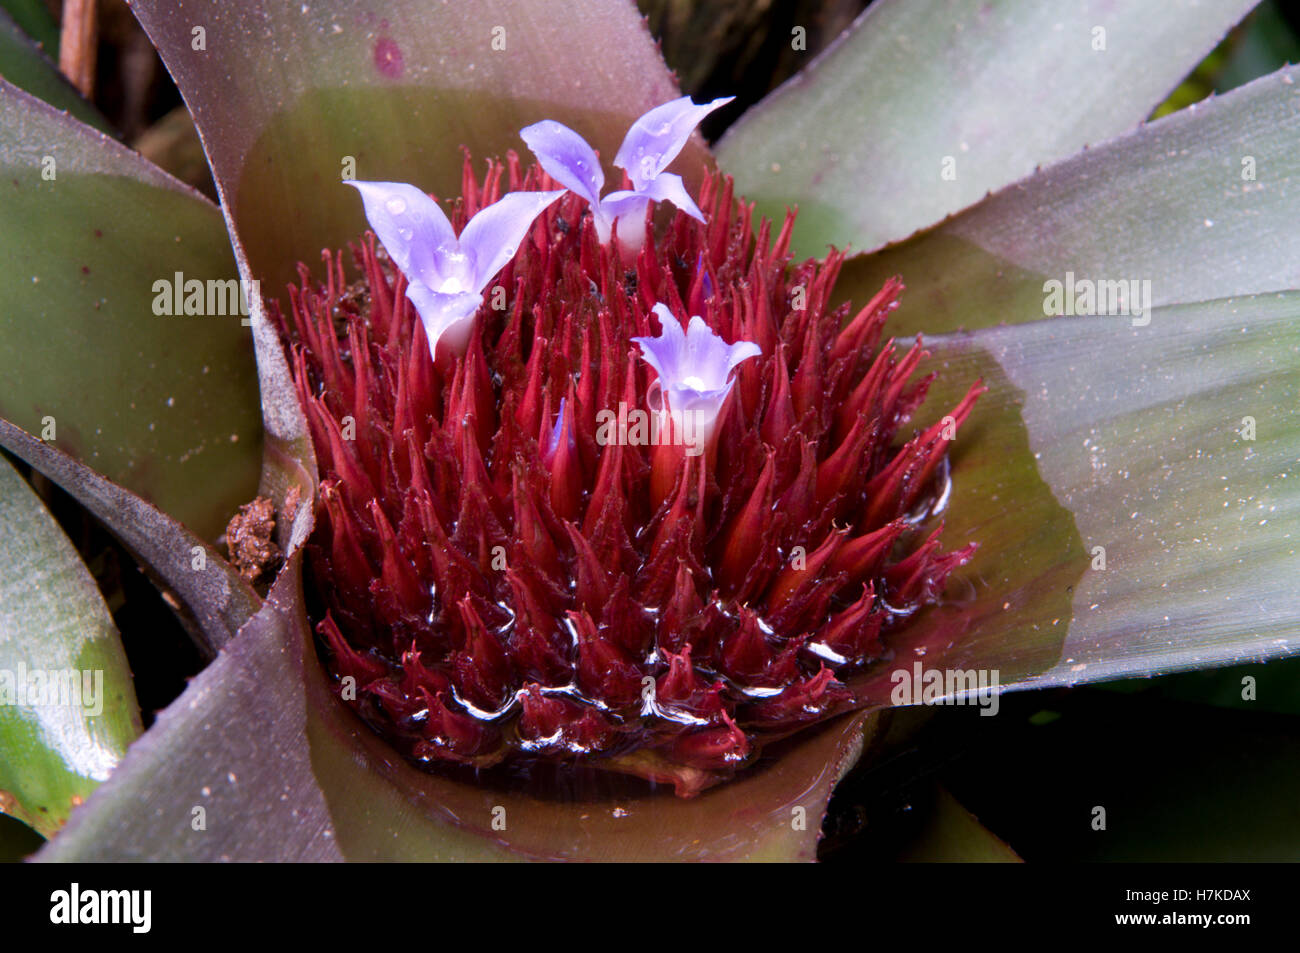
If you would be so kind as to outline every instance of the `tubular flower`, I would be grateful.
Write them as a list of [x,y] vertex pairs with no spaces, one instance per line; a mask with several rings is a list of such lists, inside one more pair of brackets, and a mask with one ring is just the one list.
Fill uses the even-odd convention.
[[702,318],[693,315],[687,331],[683,332],[679,322],[664,304],[656,304],[652,310],[659,319],[661,330],[660,337],[635,337],[631,340],[641,348],[643,360],[655,369],[658,378],[653,387],[660,396],[662,406],[654,409],[666,414],[675,430],[682,432],[684,445],[697,445],[709,442],[719,415],[735,383],[732,372],[740,363],[761,354],[759,345],[747,341],[729,345],[709,328]]
[[[856,705],[852,678],[889,657],[890,638],[914,611],[939,599],[947,575],[974,551],[939,552],[932,512],[948,478],[946,447],[982,389],[977,382],[946,421],[900,442],[901,428],[923,399],[931,378],[911,381],[922,353],[919,341],[901,358],[881,332],[903,286],[893,279],[859,311],[827,304],[844,256],[793,264],[787,250],[793,219],[751,230],[751,208],[733,198],[730,179],[708,175],[698,197],[707,222],[680,207],[644,244],[630,266],[603,242],[582,193],[544,200],[552,180],[511,155],[478,180],[467,158],[454,225],[494,207],[502,190],[539,197],[540,213],[500,271],[500,299],[479,309],[458,362],[431,361],[427,326],[411,308],[414,260],[368,236],[351,249],[356,278],[349,283],[344,256],[326,254],[326,282],[314,281],[306,265],[280,321],[320,462],[322,514],[308,551],[322,606],[317,627],[342,697],[409,758],[432,765],[572,761],[672,783],[687,796],[751,763],[763,745]],[[709,453],[685,454],[646,424],[656,387],[669,408],[711,408]]]
[[733,97],[720,98],[706,104],[695,104],[688,95],[649,110],[631,125],[612,163],[626,172],[631,188],[614,191],[601,199],[605,176],[595,151],[578,133],[554,120],[544,120],[524,128],[520,134],[546,173],[589,203],[600,243],[608,243],[616,221],[621,218],[629,220],[619,242],[638,248],[644,236],[640,228],[650,201],[668,201],[681,211],[701,222],[705,219],[678,175],[664,171],[682,150],[696,127],[708,114],[732,101]]
[[463,353],[471,319],[482,303],[482,292],[492,277],[514,256],[516,248],[537,215],[564,192],[512,193],[481,209],[466,223],[459,239],[441,208],[427,194],[406,183],[352,181],[345,182],[360,191],[368,221],[393,261],[407,278],[406,294],[420,314],[431,354],[436,358],[437,343],[445,339],[452,354]]

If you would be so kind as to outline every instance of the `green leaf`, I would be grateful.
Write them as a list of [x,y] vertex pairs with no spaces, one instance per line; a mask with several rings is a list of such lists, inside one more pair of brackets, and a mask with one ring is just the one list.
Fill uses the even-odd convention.
[[[832,788],[879,722],[868,715],[844,718],[798,737],[778,761],[687,801],[668,793],[577,801],[549,801],[437,777],[409,767],[337,700],[316,658],[301,606],[300,556],[294,556],[263,609],[137,743],[113,777],[38,856],[43,860],[463,860],[558,859],[638,860],[699,859],[813,859],[821,817]],[[206,829],[194,829],[200,816]]]
[[115,625],[95,583],[73,547],[32,490],[8,462],[0,458],[0,616],[0,808],[47,836],[61,828],[73,806],[83,801],[111,773],[142,728],[130,672]]
[[44,0],[0,0],[0,11],[6,12],[21,30],[51,58],[58,56],[59,38],[59,27]]
[[[0,6],[0,76],[27,92],[43,100],[58,109],[70,112],[72,116],[104,132],[111,132],[110,126],[101,114],[81,96],[59,71],[56,65]],[[57,42],[54,47],[49,48],[57,54]]]
[[0,278],[0,383],[0,415],[65,451],[174,516],[204,538],[215,539],[239,505],[254,496],[260,456],[258,397],[250,335],[237,315],[169,316],[156,314],[157,281],[170,289],[178,273],[187,281],[222,281],[236,273],[217,207],[119,145],[0,80],[0,259],[6,263]]
[[1191,107],[1037,174],[993,196],[949,222],[896,247],[848,262],[836,294],[866,300],[888,277],[901,273],[909,288],[894,333],[937,332],[1043,319],[1048,303],[1046,282],[1075,280],[1148,280],[1154,306],[1300,288],[1300,112],[1300,68],[1288,68],[1213,100]]
[[938,786],[925,824],[917,836],[904,847],[896,859],[902,863],[1013,863],[1021,861],[1014,851],[980,823],[946,788]]
[[840,42],[733,126],[717,147],[719,161],[736,179],[738,193],[757,201],[760,212],[779,220],[784,205],[800,205],[793,245],[802,255],[822,255],[827,243],[866,251],[909,236],[1045,165],[1136,126],[1254,5],[1255,0],[1128,2],[1084,0],[1066,5],[1022,0],[876,0]]
[[181,607],[181,619],[191,631],[200,650],[211,658],[262,605],[254,590],[215,549],[159,510],[83,465],[0,418],[0,444],[64,488],[105,525],[174,592]]
[[952,446],[952,492],[943,515],[945,549],[980,543],[974,559],[952,575],[946,602],[912,619],[892,637],[893,661],[851,682],[862,705],[897,705],[895,673],[922,668],[995,671],[1002,687],[1037,687],[1122,678],[1286,656],[1300,651],[1300,612],[1290,583],[1300,572],[1300,419],[1300,292],[1156,308],[1145,327],[1133,327],[1131,316],[1065,317],[927,339],[923,370],[940,374],[915,425],[920,428],[941,419],[976,378],[989,386]]
[[[1042,577],[1036,560],[993,529],[954,536],[953,545],[971,537],[994,549],[998,576],[964,574],[975,606],[997,601],[1005,591],[1010,605],[1007,619],[985,618],[947,649],[929,653],[925,665],[944,668],[944,660],[977,658],[984,667],[1003,667],[1003,683],[1034,687],[1118,678],[1291,655],[1300,650],[1300,604],[1294,598],[1294,580],[1300,576],[1300,331],[1300,292],[1156,308],[1147,327],[1132,327],[1128,316],[1059,318],[931,339],[932,369],[960,381],[997,368],[981,404],[1017,410],[1041,478],[1072,519],[1087,555],[1078,581]],[[1008,515],[1034,535],[1038,518],[1015,493],[951,505],[954,517],[972,505],[992,519]],[[1061,659],[1041,674],[1022,679],[1023,652],[1034,643],[1060,643]],[[996,461],[1005,457],[1000,443],[963,429],[957,442],[968,460]],[[1025,592],[1033,602],[1054,605],[1052,618],[1036,617],[1028,630],[1014,618]],[[954,459],[953,479],[958,494],[969,479],[962,460]],[[990,625],[997,637],[984,648]],[[999,664],[997,642],[1006,643]]]
[[[379,0],[360,12],[349,0],[322,0],[302,5],[263,0],[216,5],[196,0],[138,0],[132,8],[159,50],[194,114],[220,190],[256,274],[275,295],[293,278],[296,261],[315,262],[322,247],[340,248],[367,228],[359,200],[339,183],[343,177],[407,181],[443,196],[460,194],[463,144],[479,162],[510,149],[526,150],[517,130],[543,118],[556,118],[582,133],[609,161],[632,119],[679,93],[631,1],[601,0],[576,5],[558,0],[481,0],[473,4],[430,4],[421,0]],[[678,159],[674,168],[693,180],[699,174],[704,153],[697,146]]]

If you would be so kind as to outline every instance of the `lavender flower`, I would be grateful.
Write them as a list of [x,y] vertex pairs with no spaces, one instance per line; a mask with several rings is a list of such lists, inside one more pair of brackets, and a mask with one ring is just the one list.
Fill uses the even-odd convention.
[[449,219],[435,201],[420,189],[405,183],[356,181],[346,181],[361,193],[368,223],[408,282],[406,294],[419,312],[433,358],[441,339],[452,353],[463,353],[473,317],[483,302],[482,292],[490,280],[510,261],[537,215],[564,193],[560,191],[510,193],[470,218],[458,240]]
[[[578,133],[556,121],[544,120],[524,128],[520,134],[549,176],[590,202],[599,241],[608,243],[615,221],[623,217],[635,221],[643,218],[649,201],[667,201],[702,223],[703,215],[685,188],[680,176],[663,171],[684,147],[693,129],[711,112],[731,101],[734,97],[720,98],[706,104],[694,104],[688,95],[649,110],[631,125],[612,163],[627,172],[633,189],[614,191],[602,199],[599,195],[605,183],[604,174],[594,150]],[[639,230],[620,237],[624,244],[639,245],[643,237]]]
[[728,344],[710,328],[700,316],[693,316],[685,333],[679,321],[663,303],[652,308],[661,323],[660,337],[632,337],[641,349],[643,358],[658,374],[657,385],[664,401],[664,407],[677,431],[690,434],[702,445],[708,442],[719,414],[734,384],[731,373],[740,363],[763,353],[757,344],[747,341]]

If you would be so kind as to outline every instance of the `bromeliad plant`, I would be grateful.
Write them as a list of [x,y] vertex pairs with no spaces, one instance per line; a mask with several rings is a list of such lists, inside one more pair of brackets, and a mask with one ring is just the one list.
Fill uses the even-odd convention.
[[[724,99],[700,106],[679,95],[630,4],[482,3],[472,12],[393,0],[361,18],[328,1],[308,8],[139,0],[132,6],[188,98],[223,197],[220,211],[115,144],[8,84],[0,85],[6,305],[0,443],[82,499],[166,584],[213,661],[140,738],[117,636],[76,558],[17,477],[2,485],[6,547],[0,669],[100,668],[108,681],[105,714],[57,727],[40,704],[1,708],[0,806],[54,834],[44,858],[810,858],[827,797],[898,699],[896,670],[993,670],[1004,687],[1028,689],[1294,653],[1296,398],[1300,386],[1293,195],[1300,113],[1291,69],[1147,127],[1139,121],[1251,4],[1081,5],[1067,17],[1034,4],[968,5],[949,34],[925,1],[881,0],[801,79],[736,121],[719,145],[715,172],[689,131]],[[246,328],[238,316],[161,317],[151,311],[156,286],[229,278],[223,216],[242,280],[260,282]],[[1152,311],[1044,314],[1051,281],[1083,294],[1150,281]],[[273,585],[260,594],[211,546],[228,518],[261,492],[229,532]],[[678,796],[612,783],[611,772],[671,783]],[[602,38],[581,62],[566,54],[577,34]],[[659,439],[639,440],[631,410],[646,410]],[[37,92],[64,96],[26,52]],[[605,156],[624,174],[623,189],[605,193]],[[481,178],[455,145],[493,161]],[[538,165],[510,154],[522,135]],[[1008,110],[1008,83],[1032,96]],[[496,774],[532,777],[527,794]]]

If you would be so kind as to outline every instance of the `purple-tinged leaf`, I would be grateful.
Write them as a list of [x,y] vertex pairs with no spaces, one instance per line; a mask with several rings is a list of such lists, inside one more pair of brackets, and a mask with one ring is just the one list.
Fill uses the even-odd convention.
[[856,681],[859,696],[875,704],[890,704],[897,669],[996,671],[1001,687],[1039,687],[1145,675],[1291,655],[1300,650],[1300,610],[1292,586],[1300,569],[1300,436],[1300,292],[1155,308],[1146,327],[1133,327],[1128,316],[1065,317],[928,339],[929,368],[941,372],[926,406],[944,407],[964,380],[981,375],[989,388],[952,447],[952,490],[943,515],[947,548],[975,539],[982,544],[973,561],[953,574],[947,603],[908,624],[890,665]]
[[996,194],[944,224],[892,249],[849,261],[835,293],[842,296],[870,294],[885,278],[901,273],[908,287],[907,306],[890,325],[893,333],[937,332],[1040,320],[1049,306],[1047,282],[1148,281],[1153,306],[1300,288],[1300,148],[1300,69],[1292,66],[1205,103],[1183,110],[1036,174]]
[[155,507],[48,444],[35,439],[7,421],[0,419],[0,445],[64,488],[104,524],[176,594],[184,611],[181,619],[187,623],[201,651],[213,656],[260,607],[258,596],[214,548]]
[[[0,277],[0,333],[0,415],[146,498],[208,540],[216,538],[240,504],[255,495],[260,452],[258,396],[247,332],[237,311],[229,314],[232,289],[239,298],[229,244],[217,207],[120,145],[0,80],[0,257],[7,263]],[[185,313],[189,291],[196,287],[198,313]]]
[[1072,619],[1059,664],[1031,685],[1069,684],[1289,655],[1300,651],[1300,613],[1292,582],[1300,573],[1300,425],[1300,292],[1157,308],[1147,328],[1131,328],[1123,316],[1059,319],[951,338],[953,354],[978,347],[993,356],[1025,398],[1022,412],[1043,476],[1074,517],[1092,559],[1072,597]]
[[[35,856],[35,860],[316,861],[341,859],[322,792],[312,781],[305,725],[302,644],[284,633],[282,592],[297,585],[299,556],[290,571],[282,573],[270,600],[218,657],[192,680],[180,697],[159,715],[151,729],[132,746],[114,774],[71,818],[64,830]],[[202,809],[205,829],[195,830],[196,809]]]
[[[776,219],[787,204],[801,208],[792,246],[803,255],[821,255],[828,243],[865,252],[903,239],[1044,166],[1137,126],[1252,7],[1257,0],[1165,0],[1084,0],[1064,5],[1032,0],[876,0],[837,43],[734,124],[718,145],[719,162],[736,178],[737,193],[756,201],[760,212]],[[1095,231],[1097,215],[1086,219]]]

